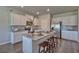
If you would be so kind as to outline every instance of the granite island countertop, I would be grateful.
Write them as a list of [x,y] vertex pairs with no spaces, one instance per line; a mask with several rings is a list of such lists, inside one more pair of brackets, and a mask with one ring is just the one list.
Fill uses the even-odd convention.
[[41,35],[37,34],[29,33],[23,34],[24,37],[28,37],[33,39],[31,40],[38,40],[48,36],[53,36],[55,34],[52,32],[48,32],[50,33],[41,33]]

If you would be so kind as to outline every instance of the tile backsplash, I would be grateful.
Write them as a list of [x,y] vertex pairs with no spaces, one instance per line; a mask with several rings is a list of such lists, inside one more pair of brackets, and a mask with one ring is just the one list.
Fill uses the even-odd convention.
[[[25,28],[28,26],[24,25],[12,25],[11,28],[11,32],[15,32],[24,31],[27,29],[28,31],[28,28]],[[35,30],[39,30],[40,29],[39,26],[33,26],[32,28]]]
[[12,25],[11,28],[11,32],[16,32],[21,31],[25,31],[25,25]]
[[78,31],[78,26],[67,25],[63,25],[62,28],[62,30],[74,31]]

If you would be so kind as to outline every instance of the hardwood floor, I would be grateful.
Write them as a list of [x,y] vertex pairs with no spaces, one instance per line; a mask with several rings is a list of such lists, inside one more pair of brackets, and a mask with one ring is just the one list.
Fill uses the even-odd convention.
[[56,52],[59,53],[79,53],[79,43],[74,41],[67,40],[63,40],[60,47],[58,48]]
[[[60,47],[58,47],[55,53],[79,53],[79,43],[72,41],[67,40],[63,40]],[[10,44],[1,45],[0,48],[0,53],[22,53],[22,42],[18,42],[20,43],[17,43],[13,45],[9,43]]]
[[7,44],[5,44],[0,46],[0,53],[22,53],[22,42],[20,42],[13,45],[9,43]]

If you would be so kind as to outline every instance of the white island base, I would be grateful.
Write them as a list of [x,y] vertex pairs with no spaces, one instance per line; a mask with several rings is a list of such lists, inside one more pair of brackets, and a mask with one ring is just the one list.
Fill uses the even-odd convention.
[[40,43],[53,36],[53,32],[49,33],[43,33],[42,37],[41,35],[39,36],[34,35],[32,36],[27,34],[23,35],[23,53],[38,53],[39,49],[39,45],[38,47],[39,43]]

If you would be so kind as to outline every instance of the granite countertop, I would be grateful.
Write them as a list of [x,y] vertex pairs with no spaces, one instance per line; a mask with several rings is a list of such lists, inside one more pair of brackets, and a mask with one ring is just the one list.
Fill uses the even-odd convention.
[[31,33],[25,34],[22,36],[32,38],[34,40],[38,40],[43,38],[47,36],[51,36],[55,33],[51,32],[49,33],[42,33],[42,35],[36,35]]
[[63,26],[62,25],[62,30],[71,31],[78,31],[78,26],[74,26],[73,24],[73,26],[67,25]]

